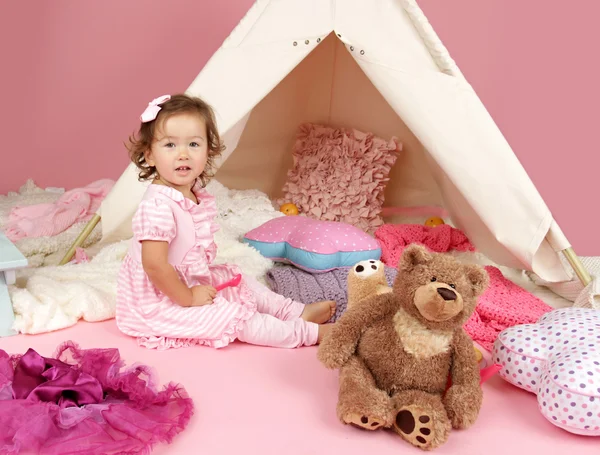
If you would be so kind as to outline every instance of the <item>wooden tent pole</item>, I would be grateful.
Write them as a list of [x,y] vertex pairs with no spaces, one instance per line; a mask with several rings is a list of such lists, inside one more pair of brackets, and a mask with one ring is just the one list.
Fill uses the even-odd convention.
[[569,263],[575,272],[577,276],[582,283],[584,287],[588,285],[592,280],[592,279],[588,272],[584,267],[579,258],[575,253],[572,247],[570,247],[563,250],[562,251],[566,258]]
[[76,248],[80,247],[90,234],[101,219],[100,215],[96,214],[93,217],[86,225],[67,252],[58,265],[63,265],[68,263],[72,258],[75,254]]

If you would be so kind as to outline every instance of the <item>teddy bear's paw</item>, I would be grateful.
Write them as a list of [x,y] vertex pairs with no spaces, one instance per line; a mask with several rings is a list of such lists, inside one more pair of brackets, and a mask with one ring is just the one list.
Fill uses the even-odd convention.
[[344,364],[348,357],[343,356],[340,352],[329,348],[329,346],[326,347],[322,344],[317,351],[317,359],[326,367],[330,369],[338,369]]
[[363,414],[357,413],[348,413],[342,417],[343,421],[347,424],[355,426],[364,429],[372,431],[381,428],[385,423],[385,419],[374,418]]
[[477,419],[483,398],[483,393],[480,387],[451,386],[448,390],[443,400],[445,407],[453,428],[458,429],[466,429],[473,425]]
[[393,426],[394,431],[404,439],[415,446],[424,450],[430,450],[439,446],[444,443],[447,439],[450,428],[450,424],[446,416],[440,416],[432,409],[415,405],[402,407],[396,416]]
[[326,367],[330,369],[339,369],[345,364],[352,355],[355,349],[355,346],[339,338],[341,337],[334,338],[333,332],[330,332],[321,343],[317,351],[317,359]]

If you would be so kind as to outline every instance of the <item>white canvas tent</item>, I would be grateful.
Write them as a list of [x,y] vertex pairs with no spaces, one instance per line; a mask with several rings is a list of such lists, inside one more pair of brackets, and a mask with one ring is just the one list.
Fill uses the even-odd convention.
[[[455,225],[464,231],[477,248],[496,263],[533,272],[551,283],[573,279],[560,260],[559,252],[564,252],[585,285],[589,279],[543,200],[486,109],[458,69],[414,0],[258,0],[190,85],[187,93],[203,97],[215,110],[226,147],[216,178],[229,188],[256,188],[276,199],[292,164],[291,149],[299,125],[305,121],[366,130],[384,138],[396,136],[404,143],[403,152],[394,167],[385,194],[387,206],[441,205],[449,212]],[[147,185],[137,181],[137,171],[132,163],[124,172],[99,210],[105,242],[131,237],[131,218]]]

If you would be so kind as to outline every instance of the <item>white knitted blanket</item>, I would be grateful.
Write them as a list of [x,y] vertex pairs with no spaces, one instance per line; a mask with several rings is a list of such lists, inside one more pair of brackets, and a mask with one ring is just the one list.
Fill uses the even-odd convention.
[[[531,280],[538,285],[547,287],[557,294],[568,300],[573,302],[573,307],[592,308],[600,310],[600,257],[585,257],[579,257],[583,266],[591,276],[592,280],[585,288],[573,272],[574,277],[571,281],[559,283],[550,283],[545,281],[535,274],[531,273],[528,274]],[[564,257],[560,257],[569,271],[570,267]]]
[[[15,244],[29,260],[31,267],[17,271],[17,283],[9,289],[15,315],[14,329],[20,333],[35,334],[57,330],[74,325],[81,319],[91,322],[113,318],[115,314],[116,278],[123,258],[127,251],[128,241],[117,242],[104,247],[94,255],[93,247],[101,238],[101,223],[99,223],[84,245],[92,257],[89,263],[57,265],[86,223],[78,223],[65,232],[52,237],[22,239]],[[284,215],[275,209],[266,194],[253,190],[243,191],[229,190],[214,179],[207,187],[208,191],[215,196],[219,210],[217,221],[221,228],[215,235],[218,252],[215,262],[237,264],[248,274],[263,282],[267,271],[274,264],[248,245],[240,241],[244,233],[271,219]],[[28,205],[56,201],[64,189],[41,189],[30,180],[17,192],[0,197],[0,230],[6,224],[11,207],[15,205]]]

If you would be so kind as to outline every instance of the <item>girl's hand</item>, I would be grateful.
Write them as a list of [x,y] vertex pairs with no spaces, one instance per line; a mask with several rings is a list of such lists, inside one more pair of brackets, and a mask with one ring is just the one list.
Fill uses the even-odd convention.
[[200,306],[212,304],[213,300],[217,293],[216,289],[211,286],[194,286],[191,288],[192,296],[192,306]]

